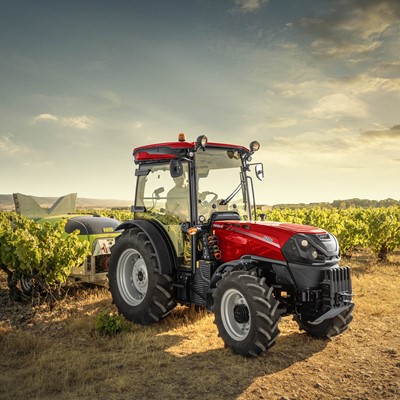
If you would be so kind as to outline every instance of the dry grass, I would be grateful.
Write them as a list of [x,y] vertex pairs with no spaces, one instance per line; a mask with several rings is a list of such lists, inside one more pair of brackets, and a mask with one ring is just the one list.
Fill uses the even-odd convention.
[[34,309],[9,303],[3,275],[0,280],[0,399],[153,399],[321,399],[400,399],[399,375],[400,365],[399,353],[400,300],[398,294],[400,286],[400,257],[396,256],[390,263],[382,265],[363,260],[352,262],[356,308],[351,329],[330,341],[316,340],[298,331],[297,324],[286,317],[282,322],[280,336],[275,347],[259,359],[248,359],[232,354],[218,337],[212,315],[185,307],[177,307],[170,317],[160,324],[147,327],[132,324],[131,331],[112,338],[100,337],[94,330],[94,317],[103,309],[113,310],[109,293],[102,288],[79,288],[52,311],[43,306]]

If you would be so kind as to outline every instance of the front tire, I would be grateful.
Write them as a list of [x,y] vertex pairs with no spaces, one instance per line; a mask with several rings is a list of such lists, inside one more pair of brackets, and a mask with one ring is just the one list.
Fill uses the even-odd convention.
[[308,334],[313,337],[326,339],[330,339],[331,337],[339,335],[347,329],[353,318],[352,314],[353,306],[333,318],[326,320],[321,323],[317,325],[313,325],[305,321],[302,321],[299,316],[295,316],[294,319],[298,324],[300,329],[305,331]]
[[274,345],[279,332],[278,326],[280,319],[280,315],[278,311],[278,302],[273,296],[273,290],[265,282],[265,278],[260,278],[245,271],[234,271],[225,275],[217,284],[217,288],[213,295],[214,299],[213,311],[215,315],[215,320],[220,336],[228,347],[236,353],[246,356],[257,356]]
[[144,324],[159,322],[169,314],[176,304],[172,297],[173,290],[172,285],[172,278],[168,275],[160,273],[160,268],[155,250],[146,234],[140,228],[133,228],[123,232],[112,249],[108,264],[109,268],[109,289],[112,295],[113,301],[119,312],[128,320]]

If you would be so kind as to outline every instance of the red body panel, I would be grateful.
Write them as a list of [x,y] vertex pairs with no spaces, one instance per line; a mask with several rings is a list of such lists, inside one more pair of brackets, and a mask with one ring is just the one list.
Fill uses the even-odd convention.
[[292,236],[297,233],[312,234],[319,234],[327,232],[319,228],[304,225],[275,222],[257,222],[235,221],[231,221],[219,221],[214,223],[212,227],[214,234],[219,238],[219,247],[221,251],[221,261],[226,262],[239,259],[242,255],[256,255],[262,257],[285,261],[280,249],[287,241]]
[[195,149],[196,143],[194,142],[181,142],[177,141],[179,142],[169,142],[153,144],[141,146],[134,149],[133,153],[135,153],[144,150],[160,148],[184,149]]
[[136,161],[156,160],[161,159],[173,159],[177,157],[173,154],[167,154],[169,153],[163,154],[151,154],[145,151],[140,151],[135,155]]

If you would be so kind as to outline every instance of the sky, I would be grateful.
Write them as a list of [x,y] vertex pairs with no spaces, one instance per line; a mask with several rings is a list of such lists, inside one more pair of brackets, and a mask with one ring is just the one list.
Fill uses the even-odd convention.
[[352,198],[383,199],[400,197],[400,0],[390,0],[101,0],[0,0],[0,195],[18,192],[39,196],[59,196],[76,191],[79,197],[110,199],[133,199],[135,177],[132,148],[153,143],[177,140],[178,133],[184,132],[190,142],[204,133],[210,141],[248,145],[253,140],[260,141],[261,148],[252,159],[264,164],[265,180],[256,186],[258,204],[318,202]]

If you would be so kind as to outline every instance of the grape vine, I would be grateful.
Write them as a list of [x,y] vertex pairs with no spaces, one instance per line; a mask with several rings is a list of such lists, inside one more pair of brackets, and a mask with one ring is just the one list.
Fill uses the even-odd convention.
[[[89,253],[89,244],[79,240],[77,231],[67,235],[64,230],[66,219],[62,219],[52,226],[48,223],[39,224],[12,212],[0,212],[0,268],[8,274],[8,280],[10,288],[10,295],[17,297],[22,294],[17,287],[18,280],[24,277],[32,277],[41,289],[51,290],[67,280],[72,267],[81,265]],[[392,206],[385,208],[349,208],[345,209],[325,208],[320,207],[296,209],[290,208],[269,210],[264,212],[267,221],[289,222],[314,226],[327,230],[338,238],[342,254],[350,256],[356,247],[368,249],[378,256],[378,260],[387,261],[390,254],[400,247],[400,206]],[[121,221],[133,218],[132,212],[125,210],[95,210],[103,215],[116,218]],[[260,211],[258,216],[260,220]]]
[[89,253],[89,242],[79,240],[77,231],[67,235],[64,229],[67,220],[63,219],[52,225],[47,222],[40,224],[14,213],[1,212],[0,217],[0,268],[8,274],[8,281],[11,297],[21,297],[21,293],[17,287],[18,280],[25,277],[31,278],[38,290],[52,294],[59,290],[60,285],[68,278],[72,267],[81,265]]

